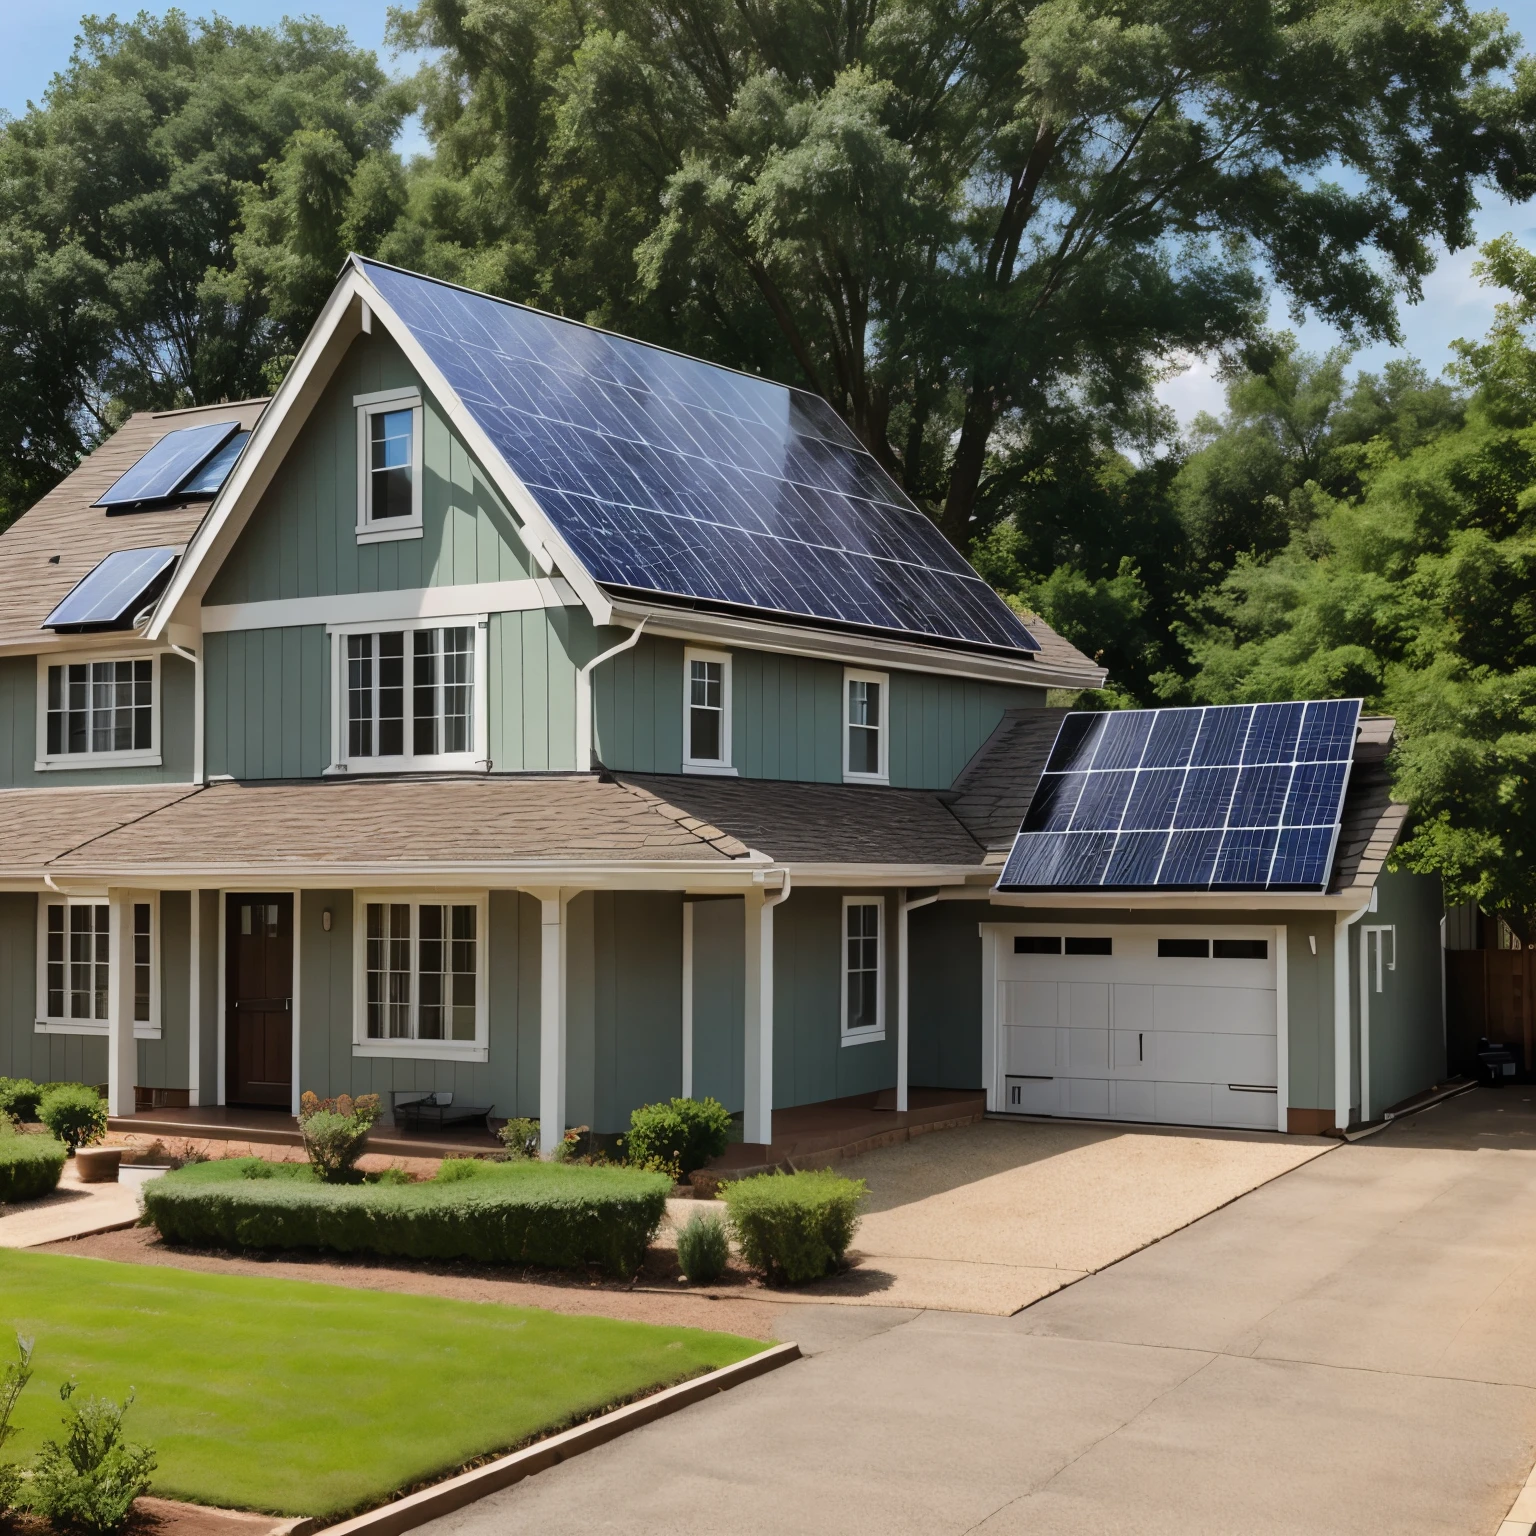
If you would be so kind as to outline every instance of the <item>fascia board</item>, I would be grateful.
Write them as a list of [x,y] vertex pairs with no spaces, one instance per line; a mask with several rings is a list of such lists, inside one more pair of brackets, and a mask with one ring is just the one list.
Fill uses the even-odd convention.
[[846,885],[869,886],[959,886],[977,874],[977,866],[921,864],[884,864],[839,862],[817,863],[782,859],[779,863],[790,872],[793,886],[839,886]]
[[[221,489],[193,535],[143,634],[149,639],[160,639],[184,602],[200,600],[223,558],[227,555],[340,360],[341,353],[361,331],[360,314],[351,303],[363,286],[354,270],[347,271],[338,282],[280,386],[258,420],[234,473]],[[179,620],[200,629],[195,613]]]
[[612,604],[606,593],[594,582],[537,501],[465,407],[433,361],[364,272],[353,266],[351,272],[366,294],[367,304],[411,363],[439,406],[476,456],[552,560],[555,569],[569,582],[599,628],[612,623]]
[[1108,670],[1095,667],[1076,669],[1054,668],[1037,661],[1021,661],[938,649],[912,643],[790,624],[753,620],[689,610],[684,614],[669,606],[653,606],[615,597],[612,601],[613,622],[634,625],[645,619],[649,634],[691,641],[702,641],[845,662],[1044,688],[1095,688],[1103,685]]

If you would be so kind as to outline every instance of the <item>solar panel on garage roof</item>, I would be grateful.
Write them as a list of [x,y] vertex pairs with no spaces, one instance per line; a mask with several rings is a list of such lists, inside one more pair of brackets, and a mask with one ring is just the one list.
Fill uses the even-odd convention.
[[226,421],[198,425],[170,432],[145,453],[94,505],[110,509],[168,499],[176,495],[187,480],[240,429],[239,421]]
[[1101,888],[1322,890],[1327,884],[1362,701],[1333,701],[1067,714],[998,884],[1004,890]]
[[102,560],[69,593],[44,620],[42,627],[62,630],[126,628],[144,605],[162,588],[180,552],[171,546],[116,551]]
[[179,487],[178,495],[189,496],[217,495],[251,433],[246,429],[235,434]]
[[462,402],[595,580],[604,586],[1023,653],[1040,649],[1018,618],[902,493],[821,398],[374,263],[358,264],[436,364]]

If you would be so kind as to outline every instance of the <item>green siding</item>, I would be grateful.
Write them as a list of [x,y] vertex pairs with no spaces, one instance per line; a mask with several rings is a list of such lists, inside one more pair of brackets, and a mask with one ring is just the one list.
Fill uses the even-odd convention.
[[378,334],[359,338],[349,350],[210,586],[204,602],[218,604],[521,579],[532,574],[513,516],[424,388],[423,538],[359,545],[356,538],[357,480],[357,419],[354,395],[422,384],[392,340]]
[[161,1037],[157,1040],[140,1039],[137,1043],[137,1086],[182,1089],[189,1088],[190,977],[190,893],[166,891],[159,897]]
[[[1330,1111],[1334,1109],[1334,924],[1331,912],[1293,914],[1286,919],[1288,969],[1288,1106]],[[1263,921],[1264,914],[1255,914],[1251,921]]]
[[[732,761],[743,777],[833,783],[842,781],[842,664],[740,648],[732,652]],[[889,772],[893,787],[947,788],[994,728],[1006,708],[1045,704],[1044,690],[891,670],[889,710]],[[684,643],[644,636],[635,647],[601,666],[595,675],[596,741],[599,757],[608,767],[636,772],[677,773],[682,770]]]
[[[29,656],[0,658],[0,787],[58,787],[110,783],[190,782],[193,772],[195,687],[193,665],[177,655],[161,653],[157,660],[160,671],[160,735],[162,763],[158,766],[106,767],[37,771],[34,766],[37,750],[37,657]],[[56,657],[59,662],[87,659],[89,652]]]
[[497,772],[574,770],[576,746],[575,680],[577,668],[596,652],[595,632],[584,609],[570,607],[492,614],[488,632],[488,705],[490,757]]
[[35,1029],[37,896],[29,893],[0,893],[0,1075],[29,1078],[35,1081],[81,1081],[99,1085],[107,1080],[107,1041],[105,1037],[37,1033]]
[[705,899],[691,901],[693,913],[693,1089],[696,1098],[714,1097],[734,1114],[744,1107],[744,1054],[745,920],[743,899],[735,898]]
[[216,633],[205,636],[207,700],[205,722],[205,762],[209,775],[228,774],[244,780],[319,776],[330,762],[328,641],[323,625],[290,628]]

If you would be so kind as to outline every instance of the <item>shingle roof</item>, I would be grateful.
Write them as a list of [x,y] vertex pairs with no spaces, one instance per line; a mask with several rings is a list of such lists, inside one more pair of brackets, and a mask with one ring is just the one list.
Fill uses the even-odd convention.
[[725,829],[745,843],[779,861],[862,864],[979,866],[982,849],[933,792],[867,786],[756,780],[710,776],[665,776],[618,774],[619,782],[654,793]]
[[196,792],[189,784],[131,786],[0,789],[0,877],[36,878],[41,867],[100,837],[154,813]]
[[1391,717],[1362,717],[1358,731],[1351,774],[1341,814],[1341,823],[1329,893],[1360,891],[1363,898],[1380,875],[1404,827],[1409,806],[1393,800],[1387,761],[1392,746],[1395,722]]
[[1043,708],[1019,708],[1006,711],[991,736],[979,747],[946,796],[955,817],[998,862],[1006,855],[1021,824],[1064,717],[1064,710]]
[[47,641],[39,626],[55,606],[105,556],[117,550],[161,546],[184,546],[208,509],[207,498],[149,511],[110,516],[92,504],[134,463],[167,433],[205,421],[238,420],[244,428],[254,425],[266,402],[252,401],[161,413],[139,412],[0,536],[0,647]]
[[748,857],[746,844],[647,790],[574,773],[570,775],[385,778],[219,783],[183,796],[159,812],[100,835],[49,865],[58,874],[151,872],[158,869],[238,871],[245,877],[297,866],[373,869],[386,865],[420,869],[460,864],[491,866],[550,861],[635,862],[696,860],[721,863]]

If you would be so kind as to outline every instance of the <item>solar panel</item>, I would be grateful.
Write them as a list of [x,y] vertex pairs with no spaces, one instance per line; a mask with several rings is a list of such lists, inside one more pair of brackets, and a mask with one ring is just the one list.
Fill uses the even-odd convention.
[[216,495],[223,485],[251,434],[249,430],[241,430],[234,435],[179,487],[178,494],[185,496]]
[[1184,709],[1074,713],[1065,716],[999,883],[999,889],[1028,891],[1069,888],[1321,890],[1327,885],[1362,702],[1358,699]]
[[927,517],[915,509],[829,406],[819,397],[369,262],[360,264],[594,579],[604,587],[998,649],[1020,655],[1040,648],[1016,615],[969,566]]
[[172,498],[182,486],[240,427],[239,421],[225,421],[198,425],[170,432],[146,452],[94,505],[110,509]]
[[137,613],[162,589],[180,553],[171,546],[115,551],[96,565],[49,614],[41,627],[61,630],[128,628]]

